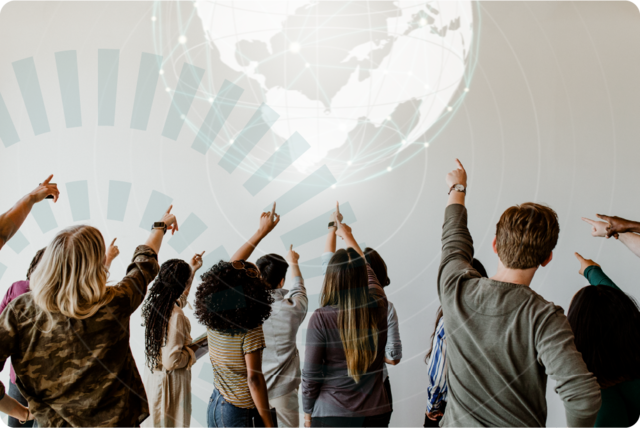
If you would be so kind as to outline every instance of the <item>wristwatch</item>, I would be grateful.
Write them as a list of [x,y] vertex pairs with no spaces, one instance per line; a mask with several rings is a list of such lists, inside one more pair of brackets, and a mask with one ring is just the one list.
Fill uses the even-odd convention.
[[460,184],[454,184],[450,189],[448,194],[450,194],[452,190],[457,190],[455,191],[461,192],[466,194],[466,188],[464,185]]
[[166,224],[163,222],[154,222],[152,228],[150,229],[161,229],[163,230],[163,234],[166,234],[167,228]]
[[328,228],[331,227],[337,227],[334,221],[328,223]]

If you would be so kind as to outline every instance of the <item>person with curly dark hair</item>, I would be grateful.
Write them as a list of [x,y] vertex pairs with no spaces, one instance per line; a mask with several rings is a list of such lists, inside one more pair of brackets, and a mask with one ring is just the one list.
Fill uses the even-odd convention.
[[144,381],[149,407],[150,417],[143,422],[142,426],[155,427],[189,427],[191,417],[191,366],[196,362],[195,349],[190,346],[192,339],[190,335],[191,327],[189,320],[183,311],[191,286],[196,271],[202,267],[202,257],[203,253],[195,254],[189,263],[179,259],[171,259],[162,264],[160,271],[148,294],[142,309],[142,316],[145,328],[145,347],[146,363]]
[[270,289],[254,264],[247,261],[256,246],[279,222],[274,203],[272,211],[261,214],[259,230],[235,253],[230,262],[221,261],[201,276],[202,281],[196,293],[196,316],[199,322],[207,327],[207,336],[210,360],[212,364],[215,386],[207,410],[208,427],[240,427],[275,426],[271,416],[266,383],[262,371],[262,349],[266,347],[262,325],[271,314],[273,299]]

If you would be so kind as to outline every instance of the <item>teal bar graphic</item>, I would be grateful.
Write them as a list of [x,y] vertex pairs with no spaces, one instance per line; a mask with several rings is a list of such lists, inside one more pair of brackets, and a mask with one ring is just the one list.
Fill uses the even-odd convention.
[[48,200],[45,200],[41,202],[34,205],[31,211],[31,213],[36,221],[43,234],[47,232],[58,227],[57,222],[51,208],[52,201]]
[[259,141],[267,132],[279,117],[276,112],[265,104],[262,104],[256,111],[252,117],[235,139],[233,143],[219,162],[219,165],[231,174],[246,157],[251,150],[256,146]]
[[173,98],[169,111],[167,115],[162,133],[162,136],[175,140],[177,139],[190,108],[205,70],[187,63],[185,63],[182,68],[178,83]]
[[8,110],[4,101],[0,93],[0,138],[6,148],[20,141],[19,137]]
[[66,184],[66,188],[72,214],[73,221],[81,221],[90,219],[89,193],[88,188],[88,182],[85,180],[80,181],[70,182]]
[[[191,213],[184,222],[179,224],[179,231],[171,237],[168,243],[176,252],[181,253],[185,250],[207,229],[207,225],[195,214]],[[197,250],[194,252],[201,252],[201,250]]]
[[267,186],[270,182],[287,168],[305,152],[310,148],[309,144],[299,133],[295,132],[248,180],[244,183],[244,187],[248,190],[251,195],[254,196]]
[[299,266],[303,277],[305,279],[317,277],[323,275],[322,266],[322,261],[320,257],[303,262],[301,262]]
[[0,278],[1,280],[3,276],[7,269],[7,266],[3,265],[5,264],[0,263]]
[[141,58],[135,95],[132,114],[130,127],[133,129],[143,130],[147,129],[149,119],[159,77],[159,73],[162,63],[162,56],[143,52]]
[[7,243],[8,246],[18,254],[29,245],[29,241],[19,229]]
[[[278,214],[282,215],[286,214],[311,199],[337,182],[326,165],[323,165],[275,201],[277,202],[276,210]],[[271,204],[264,210],[267,211],[271,209]]]
[[193,149],[203,154],[205,154],[215,139],[244,90],[240,87],[226,80],[225,80],[200,128],[198,133],[192,145]]
[[170,206],[173,200],[174,199],[170,197],[154,190],[151,195],[144,212],[141,220],[140,227],[146,230],[151,230],[153,223],[161,220],[162,216]]
[[27,111],[35,136],[50,131],[48,119],[33,57],[29,57],[12,63],[12,64]]
[[[207,417],[208,401],[204,401],[195,395],[196,394],[191,393],[192,409],[191,414],[194,419],[203,427],[207,426]],[[212,379],[211,384],[213,384],[213,379],[212,368],[210,364],[204,364],[203,367],[207,366],[211,372],[211,377]],[[206,359],[208,362],[209,360],[207,357]]]
[[[291,244],[295,248],[327,234],[327,229],[329,221],[329,217],[336,209],[332,209],[319,216],[301,225],[282,235],[281,240],[287,250]],[[350,224],[356,222],[356,218],[351,206],[347,201],[346,203],[340,204],[340,211],[343,216],[343,223]],[[275,210],[280,211],[279,205]]]
[[98,126],[113,126],[115,122],[115,118],[119,61],[119,49],[98,49]]
[[221,260],[225,261],[229,261],[230,257],[224,246],[220,246],[211,252],[207,251],[203,258],[203,267],[201,270],[203,273],[207,271]]
[[80,92],[77,58],[77,52],[74,50],[56,52],[55,56],[64,114],[67,128],[78,127],[82,126]]
[[107,219],[112,220],[123,221],[124,219],[132,184],[128,182],[117,181],[115,180],[110,180],[109,185],[108,203],[107,214]]
[[203,380],[208,383],[213,384],[214,381],[213,376],[213,370],[211,365],[209,364],[203,364],[203,365],[200,371],[199,378]]

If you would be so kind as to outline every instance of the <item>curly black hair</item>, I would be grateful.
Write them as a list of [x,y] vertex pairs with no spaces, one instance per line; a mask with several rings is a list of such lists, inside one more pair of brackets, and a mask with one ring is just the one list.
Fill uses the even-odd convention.
[[145,347],[146,365],[152,370],[159,366],[159,359],[161,348],[165,346],[168,332],[167,326],[177,300],[184,291],[191,276],[191,267],[185,261],[178,259],[171,259],[162,264],[158,275],[148,293],[142,309],[143,326],[145,326]]
[[[242,334],[263,324],[271,314],[273,299],[269,285],[259,276],[255,278],[248,277],[246,270],[234,268],[230,262],[221,261],[201,276],[202,282],[197,289],[195,302],[195,315],[200,323],[213,330],[233,335]],[[249,262],[241,261],[250,267],[255,267]]]

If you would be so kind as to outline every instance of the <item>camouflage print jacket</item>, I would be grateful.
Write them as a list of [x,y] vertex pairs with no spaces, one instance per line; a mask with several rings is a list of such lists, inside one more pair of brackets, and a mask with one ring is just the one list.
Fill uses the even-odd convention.
[[[158,273],[157,254],[148,246],[138,246],[125,276],[117,285],[107,288],[114,298],[91,317],[82,320],[70,318],[58,313],[52,314],[54,320],[53,329],[47,333],[38,328],[44,324],[45,315],[38,312],[30,291],[11,302],[0,316],[0,371],[10,356],[17,376],[17,385],[29,404],[39,426],[51,427],[72,426],[138,426],[149,414],[146,394],[130,348],[130,317],[143,301],[149,284]],[[0,393],[4,389],[0,382]]]

